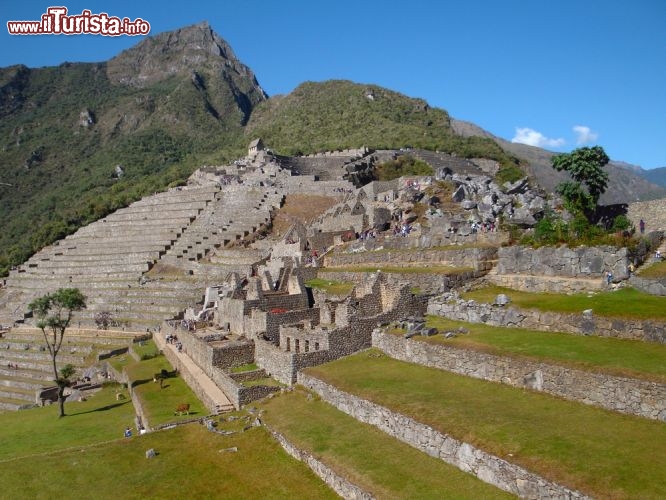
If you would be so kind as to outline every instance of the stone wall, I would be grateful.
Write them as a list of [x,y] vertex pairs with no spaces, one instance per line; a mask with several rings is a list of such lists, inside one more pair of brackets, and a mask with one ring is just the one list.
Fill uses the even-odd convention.
[[350,253],[336,253],[325,256],[324,267],[363,265],[383,265],[403,267],[419,267],[431,265],[442,265],[454,267],[471,268],[475,270],[489,270],[497,256],[497,248],[491,247],[479,247],[452,249],[397,250],[367,251],[353,251],[356,247],[352,244]]
[[643,219],[646,225],[646,232],[657,231],[666,231],[666,199],[629,203],[627,216],[633,223],[638,231],[640,219]]
[[273,437],[289,455],[304,463],[333,490],[344,499],[358,499],[368,500],[374,497],[335,472],[335,471],[309,453],[298,448],[293,444],[283,435],[267,426]]
[[666,385],[657,383],[578,370],[525,359],[508,359],[503,357],[442,345],[438,345],[406,339],[375,329],[372,335],[372,344],[393,358],[453,372],[462,375],[544,392],[572,400],[620,412],[659,420],[666,421]]
[[303,372],[298,373],[298,383],[315,392],[325,401],[358,420],[375,426],[387,434],[408,444],[433,457],[439,458],[465,472],[473,474],[483,481],[523,498],[535,498],[546,499],[563,498],[572,499],[587,498],[583,494],[547,480],[518,466],[492,455],[419,422],[378,405],[339,390],[334,387]]
[[185,365],[180,360],[176,354],[170,349],[164,349],[162,352],[172,366],[178,370],[179,375],[185,382],[209,411],[214,412],[216,408],[217,401],[212,400],[195,375],[189,371]]
[[662,343],[666,343],[666,324],[650,320],[637,320],[594,316],[593,313],[570,314],[499,306],[457,299],[453,299],[446,295],[430,298],[427,313],[445,317],[450,319],[474,323],[483,323],[494,326],[511,327],[542,331],[559,332],[583,335],[594,335],[604,337],[613,337]]
[[666,296],[666,278],[658,279],[645,279],[638,276],[633,276],[629,278],[629,283],[631,286],[648,294],[658,296]]
[[266,326],[265,333],[268,339],[277,343],[280,335],[280,326],[294,324],[305,320],[310,322],[310,324],[314,326],[319,324],[320,318],[320,312],[318,308],[314,308],[310,309],[304,309],[292,311],[288,311],[283,313],[267,314],[266,317]]
[[[408,282],[413,290],[418,288],[418,292],[422,294],[433,294],[459,287],[461,285],[486,274],[485,271],[480,272],[472,271],[465,271],[447,274],[423,273],[384,273],[389,284],[396,284]],[[322,279],[338,281],[359,283],[368,279],[375,273],[365,272],[335,271],[328,269],[326,270],[319,269],[317,276]]]
[[506,288],[538,293],[539,292],[563,294],[572,294],[589,292],[594,291],[607,290],[609,287],[606,280],[601,276],[591,279],[561,277],[555,276],[529,275],[520,274],[510,275],[501,275],[490,273],[488,276],[488,280],[495,285]]
[[628,252],[626,248],[617,249],[609,246],[601,247],[580,247],[576,248],[560,247],[541,247],[536,249],[522,246],[501,247],[498,252],[497,274],[517,274],[549,277],[554,276],[580,278],[602,279],[604,272],[611,271],[615,281],[628,279]]

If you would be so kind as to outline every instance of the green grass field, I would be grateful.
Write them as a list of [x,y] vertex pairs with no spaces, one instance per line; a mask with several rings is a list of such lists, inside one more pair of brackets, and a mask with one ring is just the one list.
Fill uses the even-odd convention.
[[427,326],[436,327],[442,332],[455,330],[459,327],[465,327],[470,333],[448,339],[441,335],[430,337],[413,336],[412,341],[420,341],[476,350],[509,357],[524,356],[573,368],[650,380],[661,383],[666,383],[666,345],[622,339],[590,336],[580,336],[563,333],[544,332],[514,328],[495,327],[483,324],[473,324],[430,315],[427,319]]
[[666,427],[663,423],[617,413],[503,385],[456,375],[443,371],[393,360],[375,351],[368,351],[327,364],[305,370],[345,391],[392,409],[535,472],[549,479],[599,498],[665,498],[666,493]]
[[[89,397],[86,402],[65,402],[66,417],[58,418],[59,412],[58,405],[54,404],[47,407],[0,414],[0,424],[3,430],[0,434],[0,462],[54,451],[72,447],[82,447],[122,437],[125,426],[133,426],[135,413],[130,399],[117,401],[115,395],[118,386],[109,386]],[[0,483],[4,483],[6,472],[3,464],[3,473]]]
[[393,438],[373,427],[359,422],[316,397],[307,399],[305,391],[298,390],[271,399],[260,407],[265,410],[261,417],[267,425],[284,435],[301,449],[307,450],[334,470],[377,498],[460,499],[472,499],[511,498],[511,496],[440,460],[429,456]]
[[[170,422],[204,416],[210,413],[180,376],[173,376],[164,380],[162,389],[159,384],[153,381],[153,375],[164,369],[170,372],[174,369],[163,355],[154,358],[128,364],[125,369],[131,381],[135,392],[142,401],[142,405],[150,426],[153,427]],[[183,415],[175,416],[174,412],[177,406],[184,403],[190,403],[190,415]]]
[[495,286],[491,286],[461,294],[463,299],[487,303],[493,303],[498,294],[506,294],[511,300],[511,305],[523,308],[569,313],[580,313],[584,310],[591,309],[595,315],[602,316],[639,319],[652,319],[658,321],[666,321],[666,297],[662,297],[649,295],[632,288],[625,288],[615,291],[610,291],[593,294],[578,294],[570,295],[560,294],[524,292]]
[[[111,442],[74,446],[71,440],[61,443],[63,450],[3,460],[0,481],[2,498],[67,499],[95,498],[100,499],[228,498],[233,499],[256,498],[338,498],[335,494],[303,464],[288,456],[263,428],[253,428],[245,432],[228,436],[212,433],[199,424],[188,424],[172,429],[129,438],[120,438]],[[151,448],[156,449],[157,456],[148,460],[144,453]],[[113,427],[115,437],[122,432],[122,428]],[[29,423],[33,418],[23,415]],[[52,433],[51,438],[64,433],[59,433]],[[5,415],[0,415],[0,423],[4,420]],[[8,436],[9,441],[18,436]],[[225,451],[235,447],[237,451]]]

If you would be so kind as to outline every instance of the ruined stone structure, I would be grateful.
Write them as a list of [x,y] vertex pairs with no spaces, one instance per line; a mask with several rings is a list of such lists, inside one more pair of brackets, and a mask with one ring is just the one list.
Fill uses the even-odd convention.
[[618,249],[611,247],[543,247],[535,249],[518,246],[511,246],[498,249],[498,260],[495,272],[489,276],[492,282],[505,287],[534,292],[575,293],[590,290],[597,290],[608,287],[606,273],[611,271],[613,284],[625,280],[629,277],[628,269],[629,259],[627,248]]
[[[384,323],[405,314],[424,312],[425,303],[412,295],[407,285],[390,284],[383,274],[376,275],[366,282],[365,286],[357,286],[349,296],[341,300],[327,300],[322,303],[315,303],[309,296],[299,275],[290,268],[284,268],[275,288],[269,274],[263,279],[257,277],[251,278],[242,286],[219,301],[216,319],[226,330],[252,340],[254,345],[254,361],[270,375],[283,383],[289,384],[294,383],[298,369],[332,360],[370,346],[371,331],[379,323]],[[220,365],[209,359],[208,364]]]

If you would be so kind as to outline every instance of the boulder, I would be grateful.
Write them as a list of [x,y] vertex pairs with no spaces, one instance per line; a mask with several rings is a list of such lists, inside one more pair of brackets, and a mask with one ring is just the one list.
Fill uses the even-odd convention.
[[510,299],[507,295],[503,294],[498,294],[495,299],[494,304],[500,306],[504,306],[510,303]]

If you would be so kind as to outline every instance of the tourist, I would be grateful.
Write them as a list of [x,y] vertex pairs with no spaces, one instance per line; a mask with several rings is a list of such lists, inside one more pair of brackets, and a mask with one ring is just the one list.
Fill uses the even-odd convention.
[[131,437],[132,436],[132,432],[130,427],[126,427],[125,431],[124,432],[124,437],[127,438]]
[[645,223],[643,219],[640,219],[639,226],[641,235],[642,234],[644,234],[645,230]]

